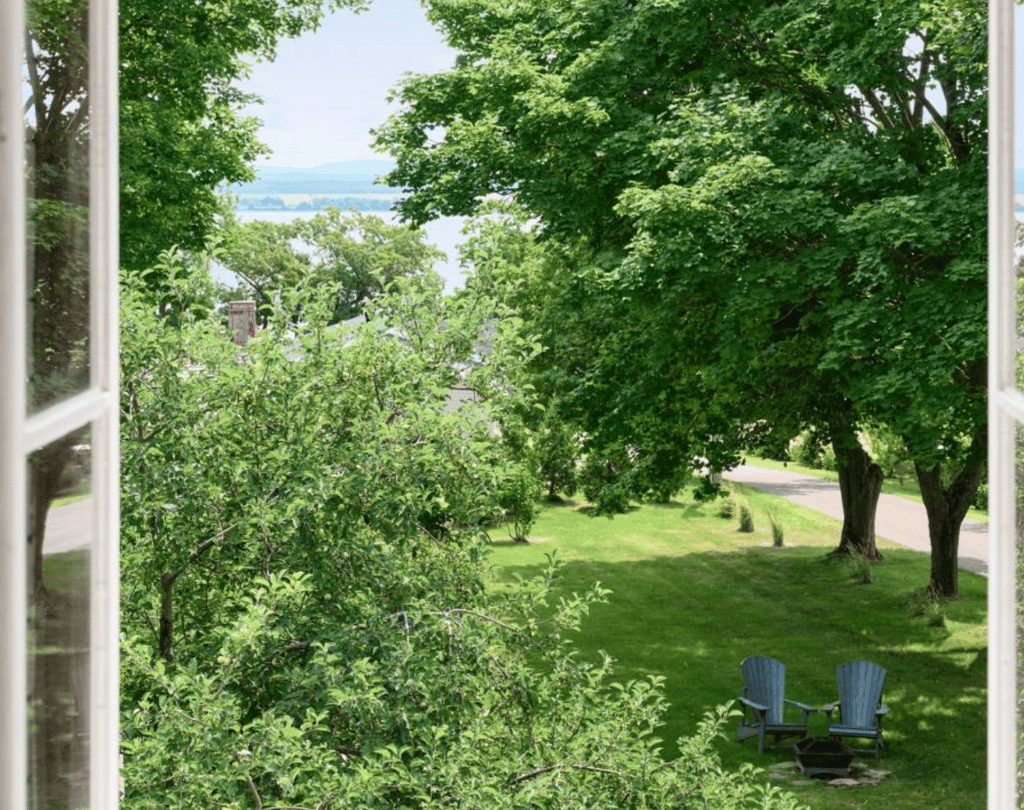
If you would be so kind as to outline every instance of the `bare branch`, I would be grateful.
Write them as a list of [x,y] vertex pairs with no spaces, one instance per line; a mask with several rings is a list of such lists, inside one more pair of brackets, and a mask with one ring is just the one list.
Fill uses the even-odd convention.
[[538,768],[520,775],[512,779],[509,783],[509,787],[514,787],[525,782],[533,779],[546,773],[559,769],[561,766],[557,764]]
[[543,766],[522,774],[510,780],[509,786],[513,787],[553,771],[560,770],[574,770],[591,772],[623,778],[624,776],[621,772],[613,770],[585,764],[576,764],[567,766],[560,764],[554,764]]
[[46,117],[46,108],[43,96],[40,78],[32,40],[31,31],[25,29],[25,58],[32,90],[32,94],[26,105],[30,102],[35,105],[36,128],[41,127]]
[[448,616],[455,614],[469,615],[494,624],[512,632],[519,632],[519,628],[514,627],[503,622],[493,617],[468,609],[456,608],[452,608],[447,610],[438,612],[431,612],[427,615]]
[[260,796],[254,782],[249,774],[247,772],[246,777],[250,791],[254,799],[257,810],[265,810]]
[[864,89],[858,85],[858,90],[864,98],[869,104],[878,122],[889,128],[894,128],[894,123],[873,89]]

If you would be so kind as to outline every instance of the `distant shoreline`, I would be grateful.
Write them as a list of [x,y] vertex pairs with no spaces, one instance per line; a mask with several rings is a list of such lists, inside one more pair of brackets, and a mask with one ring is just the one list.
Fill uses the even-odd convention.
[[366,212],[384,212],[392,210],[396,202],[402,198],[402,194],[377,194],[361,193],[342,196],[296,192],[285,194],[265,194],[233,195],[235,199],[234,211],[239,212],[254,212],[267,211],[292,212],[296,213],[322,210],[331,207],[347,210],[351,208]]

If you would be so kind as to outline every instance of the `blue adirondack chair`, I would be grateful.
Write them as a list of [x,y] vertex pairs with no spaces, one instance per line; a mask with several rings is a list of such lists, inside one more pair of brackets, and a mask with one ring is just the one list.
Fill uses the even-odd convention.
[[[877,759],[882,742],[882,719],[888,712],[888,706],[881,704],[881,695],[887,672],[880,666],[865,659],[842,664],[837,670],[836,677],[839,700],[822,707],[828,718],[828,731],[830,736],[837,739],[848,737],[868,738],[874,741],[874,752]],[[839,719],[833,723],[833,712],[839,708]],[[869,748],[855,750],[866,752],[873,750]]]
[[[742,707],[742,714],[739,720],[738,741],[757,735],[759,742],[759,753],[763,753],[765,735],[773,735],[777,744],[783,736],[795,735],[807,737],[808,717],[815,707],[785,698],[785,665],[775,659],[764,656],[752,656],[743,660],[741,664],[745,685],[739,700]],[[784,713],[786,703],[801,709],[803,719],[799,722],[785,720]]]

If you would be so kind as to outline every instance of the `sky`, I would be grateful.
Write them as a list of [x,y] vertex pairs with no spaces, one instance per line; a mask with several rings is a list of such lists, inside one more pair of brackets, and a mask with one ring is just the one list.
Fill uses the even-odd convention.
[[273,149],[273,155],[259,165],[307,168],[334,161],[388,158],[372,150],[369,130],[383,123],[395,108],[386,101],[387,94],[405,72],[434,73],[449,69],[454,64],[454,52],[442,42],[440,34],[430,26],[417,0],[372,0],[369,10],[358,15],[344,9],[328,17],[318,31],[280,43],[275,62],[256,65],[250,79],[240,84],[243,90],[261,95],[265,102],[248,110],[262,120],[261,139]]
[[[359,15],[345,9],[327,17],[319,29],[294,40],[281,40],[274,62],[257,64],[248,80],[238,83],[241,89],[259,95],[264,102],[246,110],[264,122],[259,136],[274,152],[256,165],[309,168],[330,162],[390,158],[373,150],[370,129],[383,124],[396,107],[386,101],[389,92],[406,72],[437,73],[453,67],[455,54],[428,22],[418,0],[371,0],[370,8]],[[457,246],[461,241],[462,217],[446,217],[424,225],[428,241],[442,249],[448,258],[435,266],[450,290],[460,286],[465,276],[457,261]]]

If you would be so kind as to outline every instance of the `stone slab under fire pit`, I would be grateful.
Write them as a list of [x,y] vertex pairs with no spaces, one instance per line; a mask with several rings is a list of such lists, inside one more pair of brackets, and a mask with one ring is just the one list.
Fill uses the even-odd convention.
[[857,762],[851,763],[848,777],[835,777],[827,780],[819,778],[810,779],[801,774],[798,765],[794,762],[781,762],[768,767],[769,780],[786,780],[795,785],[806,785],[817,784],[827,786],[831,788],[861,787],[879,784],[883,779],[891,775],[891,771],[869,768],[863,764]]

